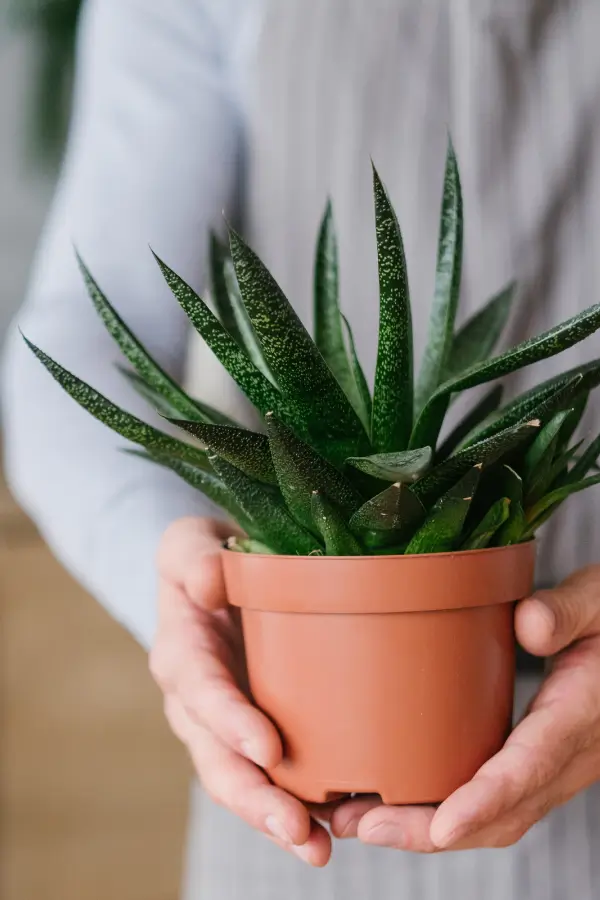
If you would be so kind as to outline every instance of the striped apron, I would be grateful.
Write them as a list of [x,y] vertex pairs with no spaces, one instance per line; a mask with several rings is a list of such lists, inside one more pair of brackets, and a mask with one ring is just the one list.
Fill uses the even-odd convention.
[[[310,322],[312,258],[318,222],[328,195],[332,195],[339,233],[342,299],[369,375],[373,374],[377,332],[377,276],[369,156],[373,158],[390,192],[403,232],[408,262],[418,362],[424,342],[433,287],[439,209],[447,129],[451,130],[461,169],[465,206],[465,255],[460,317],[465,317],[513,276],[519,280],[520,292],[507,337],[509,344],[541,331],[599,299],[600,276],[600,0],[266,0],[260,32],[239,69],[244,112],[246,168],[242,194],[246,235],[275,275],[305,322]],[[335,843],[332,863],[323,871],[313,872],[194,791],[186,881],[186,900],[482,900],[589,900],[600,895],[600,859],[590,849],[600,841],[600,789],[594,788],[543,820],[515,848],[443,854],[431,857],[362,846],[356,841]],[[592,490],[569,501],[543,532],[537,569],[540,584],[552,584],[576,568],[600,558],[600,495]],[[563,369],[600,354],[597,336],[559,357],[528,369],[509,380],[506,388],[515,393]],[[599,400],[584,418],[583,433],[600,431]],[[521,700],[536,688],[531,677],[519,679]],[[195,371],[204,370],[203,348],[194,345]],[[456,414],[477,396],[473,390],[456,403]],[[231,395],[230,409],[243,414],[241,400]]]

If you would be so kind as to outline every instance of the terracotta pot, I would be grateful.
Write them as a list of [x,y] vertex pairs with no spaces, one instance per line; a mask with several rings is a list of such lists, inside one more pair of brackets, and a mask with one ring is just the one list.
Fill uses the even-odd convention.
[[250,687],[256,703],[277,725],[284,739],[285,760],[269,774],[274,782],[305,801],[323,802],[341,793],[377,793],[389,804],[437,803],[471,778],[480,766],[501,747],[510,729],[513,703],[515,642],[513,628],[513,602],[531,593],[536,548],[532,542],[503,548],[428,555],[367,557],[292,557],[223,552],[223,562],[230,603],[241,608]]

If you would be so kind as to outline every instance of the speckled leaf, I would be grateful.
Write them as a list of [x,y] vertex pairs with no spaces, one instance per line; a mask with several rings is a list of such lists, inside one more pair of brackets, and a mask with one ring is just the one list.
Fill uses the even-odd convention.
[[207,454],[202,450],[172,437],[147,424],[117,406],[97,391],[61,366],[26,338],[24,338],[28,346],[62,388],[82,407],[98,420],[126,439],[152,450],[169,454],[204,469],[210,469],[207,459]]
[[504,465],[500,473],[501,483],[498,491],[505,494],[510,501],[509,517],[495,535],[494,544],[498,546],[504,546],[517,543],[522,539],[525,526],[525,516],[523,508],[523,485],[521,477],[510,466]]
[[[430,320],[429,333],[417,385],[416,398],[417,411],[422,409],[443,380],[452,349],[455,318],[459,299],[462,262],[463,228],[462,194],[457,162],[452,142],[449,138],[448,143],[440,225],[435,291]],[[425,440],[421,445],[433,443]]]
[[212,451],[246,473],[250,477],[266,483],[277,484],[277,478],[271,457],[269,442],[267,436],[244,428],[171,420],[173,424],[187,431]]
[[261,539],[278,554],[307,555],[319,548],[319,544],[312,535],[293,519],[285,505],[283,498],[279,490],[250,478],[243,472],[219,457],[211,456],[210,461],[218,476],[231,492],[247,516],[255,523],[261,534]]
[[526,511],[526,518],[529,525],[535,527],[539,519],[545,511],[552,507],[554,508],[572,494],[580,491],[592,486],[600,483],[600,474],[575,482],[560,486],[549,493],[539,500],[536,504]]
[[544,424],[549,421],[556,412],[571,406],[581,391],[584,378],[580,373],[563,381],[554,382],[544,387],[538,392],[530,392],[517,398],[499,410],[497,418],[488,425],[473,432],[465,442],[467,446],[488,438],[506,428],[535,417],[540,419]]
[[224,327],[245,352],[256,367],[270,382],[275,383],[262,354],[262,349],[243,304],[229,250],[218,238],[215,233],[211,233],[210,242],[210,265],[212,294],[217,312]]
[[503,524],[507,521],[510,511],[510,498],[502,498],[494,503],[466,541],[462,545],[461,549],[466,550],[482,549],[488,546],[494,535]]
[[406,451],[396,452],[360,457],[348,458],[345,463],[375,478],[386,481],[410,483],[420,477],[429,468],[432,457],[432,451],[430,447]]
[[[117,365],[118,369],[140,396],[153,406],[155,410],[165,417],[177,420],[181,419],[181,411],[169,403],[168,399],[149,385],[138,373],[123,366]],[[204,421],[209,423],[235,426],[239,423],[207,404],[195,399],[194,402],[202,416]]]
[[464,473],[476,464],[489,465],[498,460],[521,445],[533,439],[540,429],[540,422],[535,419],[530,422],[514,426],[490,438],[461,450],[449,457],[416,483],[413,487],[413,491],[420,498],[426,507]]
[[200,469],[181,460],[164,453],[150,451],[126,451],[129,453],[146,459],[171,470],[192,487],[202,493],[210,500],[226,512],[250,535],[259,536],[259,530],[240,506],[231,492],[214,472]]
[[301,405],[291,405],[284,400],[280,393],[254,365],[245,353],[228,333],[201,298],[172,270],[154,254],[157,262],[168,285],[195,328],[250,401],[263,415],[270,410],[274,410],[286,420],[294,420],[300,429],[306,421],[309,411]]
[[80,256],[76,254],[78,263],[89,295],[107,330],[136,371],[155,393],[163,397],[168,404],[180,414],[190,419],[204,421],[206,418],[200,406],[193,401],[160,366],[150,355],[121,318],[101,290]]
[[490,357],[497,344],[508,319],[517,284],[512,282],[490,300],[462,326],[453,339],[448,361],[443,381],[459,374],[473,365]]
[[502,385],[496,385],[486,392],[470,411],[463,417],[445,439],[436,452],[436,459],[443,460],[449,456],[473,431],[479,425],[499,408],[504,391]]
[[460,375],[445,382],[435,392],[422,411],[416,424],[411,439],[411,446],[435,445],[451,394],[495,379],[557,354],[580,342],[600,328],[600,304],[596,304],[553,328],[543,334],[525,341],[497,357],[479,363]]
[[409,288],[404,249],[398,221],[384,186],[373,166],[373,173],[378,259],[380,304],[378,351],[375,377],[372,418],[372,440],[376,452],[387,452],[407,449],[413,422],[413,343]]
[[349,556],[360,555],[362,551],[360,545],[348,528],[347,521],[339,508],[320,492],[314,491],[311,498],[311,505],[312,519],[324,542],[327,556]]
[[343,441],[360,449],[369,443],[367,435],[356,413],[296,313],[272,276],[256,255],[234,230],[230,230],[231,251],[244,304],[262,346],[265,359],[288,403],[310,409],[310,433],[322,452],[335,461],[344,448]]
[[402,535],[414,530],[425,519],[425,508],[407,485],[397,482],[362,505],[350,520],[350,527],[354,530],[360,532],[395,532],[394,542],[400,542]]
[[331,202],[328,202],[320,227],[315,258],[314,281],[314,313],[315,343],[329,367],[359,416],[366,429],[370,428],[370,421],[364,404],[363,385],[357,382],[357,373],[349,357],[344,337],[343,320],[339,305],[338,250]]
[[459,545],[464,523],[481,476],[481,465],[472,468],[448,491],[435,503],[424,523],[414,536],[406,549],[406,554],[445,552],[455,549]]
[[365,428],[369,435],[371,430],[372,412],[372,400],[368,384],[357,353],[353,333],[350,325],[346,317],[342,315],[342,319],[344,326],[348,348],[349,362],[357,390],[357,412]]
[[271,453],[280,488],[288,507],[297,520],[307,528],[314,529],[311,508],[311,498],[313,491],[317,490],[325,494],[342,509],[349,519],[362,503],[362,498],[348,479],[307,444],[297,438],[289,428],[272,415],[267,415],[266,420]]

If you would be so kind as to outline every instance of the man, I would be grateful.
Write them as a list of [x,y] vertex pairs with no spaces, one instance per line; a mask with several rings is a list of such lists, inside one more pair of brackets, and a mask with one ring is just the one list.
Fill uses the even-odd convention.
[[[187,280],[202,289],[207,231],[224,210],[240,213],[245,233],[305,318],[309,307],[313,240],[327,193],[333,196],[341,240],[342,296],[363,356],[374,359],[377,285],[368,155],[376,160],[400,215],[408,258],[418,348],[423,344],[432,287],[446,128],[451,129],[461,165],[466,209],[466,249],[462,307],[469,313],[514,274],[523,284],[511,338],[537,332],[588,305],[600,280],[594,244],[600,206],[600,61],[596,49],[600,10],[596,0],[218,0],[89,0],[81,27],[74,120],[64,169],[19,325],[43,348],[106,394],[147,418],[148,410],[128,393],[113,365],[119,356],[88,303],[72,256],[72,239],[128,323],[168,371],[181,376],[189,335],[145,247],[148,242]],[[15,333],[8,346],[4,388],[8,473],[15,490],[59,555],[97,597],[152,650],[150,667],[163,690],[168,721],[188,748],[208,796],[225,808],[195,794],[188,871],[188,898],[217,900],[294,897],[390,900],[394,898],[593,898],[600,888],[600,870],[591,848],[600,836],[600,794],[591,787],[600,775],[600,568],[596,567],[600,529],[595,493],[579,498],[545,535],[539,562],[540,581],[551,589],[523,602],[517,610],[517,636],[528,651],[545,657],[564,651],[525,719],[500,754],[438,810],[386,807],[368,797],[314,813],[267,781],[260,769],[281,756],[280,740],[273,726],[241,696],[229,665],[238,635],[227,611],[217,551],[224,529],[206,503],[171,476],[118,453],[119,439],[78,410],[29,356]],[[189,380],[199,394],[242,415],[239,398],[202,349],[194,345]],[[510,384],[515,391],[553,372],[552,361]],[[361,839],[336,842],[331,865],[315,873],[331,856],[330,834],[316,819],[328,819],[334,836]],[[571,365],[591,356],[590,342],[570,352]]]

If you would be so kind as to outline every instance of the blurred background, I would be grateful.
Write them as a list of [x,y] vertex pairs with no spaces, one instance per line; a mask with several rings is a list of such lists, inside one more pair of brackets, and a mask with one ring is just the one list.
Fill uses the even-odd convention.
[[[3,480],[0,464],[0,898],[13,900],[177,900],[190,771],[185,756],[164,725],[159,697],[147,673],[145,653],[61,569],[8,493]],[[73,39],[79,0],[0,0],[0,343],[23,296],[30,262],[53,188],[68,120]]]

